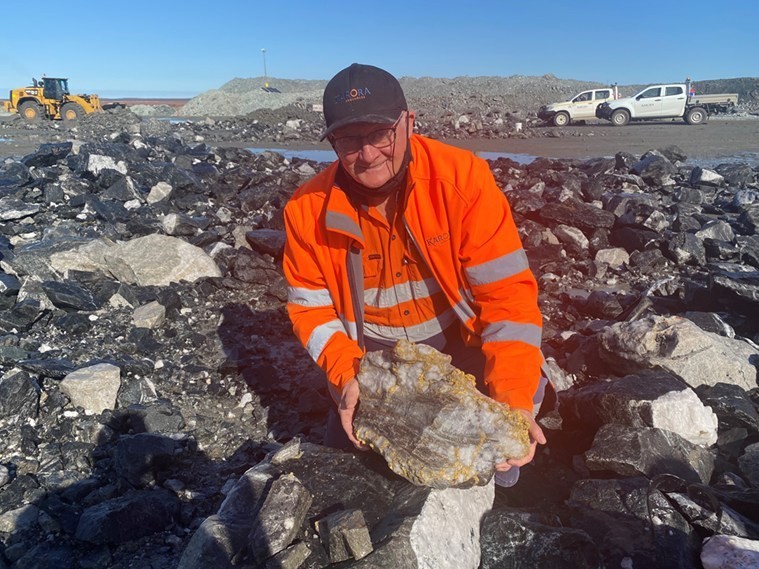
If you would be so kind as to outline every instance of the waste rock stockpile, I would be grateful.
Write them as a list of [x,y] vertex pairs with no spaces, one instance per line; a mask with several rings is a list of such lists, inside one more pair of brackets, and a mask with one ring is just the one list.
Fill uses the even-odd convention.
[[544,352],[561,400],[559,409],[539,418],[549,439],[512,489],[497,488],[486,479],[467,489],[418,486],[393,473],[378,454],[329,450],[322,446],[328,402],[324,378],[294,339],[284,309],[287,291],[280,264],[284,244],[282,208],[296,187],[325,165],[190,142],[150,120],[116,127],[108,136],[44,145],[26,157],[0,164],[0,569],[68,568],[345,567],[710,567],[759,539],[759,424],[757,382],[759,327],[759,171],[735,162],[710,169],[683,165],[686,157],[675,147],[582,161],[538,159],[525,166],[501,157],[490,166],[509,200],[540,288],[544,323]]

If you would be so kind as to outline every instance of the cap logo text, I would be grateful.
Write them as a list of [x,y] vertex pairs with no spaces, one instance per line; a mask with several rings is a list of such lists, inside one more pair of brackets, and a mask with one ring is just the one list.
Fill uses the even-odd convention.
[[354,88],[346,91],[335,96],[335,103],[347,103],[363,99],[371,95],[370,90],[366,87],[361,88]]

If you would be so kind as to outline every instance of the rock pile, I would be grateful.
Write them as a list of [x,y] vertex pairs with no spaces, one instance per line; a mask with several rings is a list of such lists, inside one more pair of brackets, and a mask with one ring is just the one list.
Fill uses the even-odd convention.
[[[583,90],[608,86],[597,82],[558,78],[552,74],[540,76],[487,76],[444,78],[422,77],[403,77],[399,78],[411,108],[425,109],[427,122],[454,121],[460,116],[475,114],[479,118],[493,115],[507,116],[513,113],[535,114],[541,105],[567,100]],[[294,80],[258,77],[254,78],[235,78],[216,90],[207,91],[189,101],[177,114],[181,116],[199,116],[222,117],[245,115],[260,109],[274,109],[291,105],[309,106],[322,103],[322,93],[327,80]],[[729,79],[696,81],[698,93],[738,93],[740,102],[746,110],[759,110],[759,78],[737,78]],[[647,85],[622,85],[619,92],[629,97]],[[266,83],[276,87],[277,91],[263,90]]]
[[513,489],[497,489],[492,512],[493,484],[450,493],[414,486],[394,475],[377,455],[343,453],[322,448],[327,401],[323,378],[294,339],[284,312],[286,288],[278,262],[283,249],[282,208],[296,187],[324,165],[271,154],[212,148],[147,124],[99,131],[96,139],[44,145],[31,155],[0,164],[0,569],[12,568],[242,567],[415,566],[496,568],[518,559],[525,566],[698,568],[702,539],[714,533],[750,540],[759,539],[759,424],[757,382],[759,327],[759,171],[744,164],[724,164],[711,170],[687,165],[677,147],[582,161],[539,159],[526,166],[501,158],[490,165],[512,206],[532,267],[541,284],[545,353],[560,391],[560,410],[539,418],[550,439]]

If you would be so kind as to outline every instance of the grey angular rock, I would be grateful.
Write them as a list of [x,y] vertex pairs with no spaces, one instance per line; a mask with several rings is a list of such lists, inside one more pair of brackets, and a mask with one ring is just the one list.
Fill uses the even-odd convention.
[[672,176],[677,173],[677,169],[667,157],[659,151],[653,150],[644,154],[640,161],[632,166],[631,171],[640,176],[650,185],[658,187],[672,185]]
[[619,379],[594,383],[565,394],[560,410],[567,421],[599,427],[607,423],[617,423],[635,427],[650,427],[674,432],[695,445],[710,446],[717,442],[717,417],[712,410],[701,402],[695,392],[672,375],[665,372],[651,372],[638,375],[629,375]]
[[361,391],[361,405],[354,421],[356,435],[385,457],[391,469],[416,484],[440,488],[457,486],[462,487],[486,483],[494,474],[494,465],[526,454],[528,445],[526,423],[520,413],[512,411],[476,390],[474,379],[450,365],[451,358],[428,346],[399,341],[393,349],[368,353],[362,360],[358,378]]
[[317,528],[321,538],[328,550],[331,562],[336,563],[352,559],[360,560],[370,554],[373,548],[368,529],[361,510],[342,510],[328,515],[318,522]]
[[255,558],[261,562],[282,551],[291,544],[297,535],[310,507],[313,498],[294,475],[286,474],[273,481],[264,501],[255,517],[255,524],[249,535],[249,546]]
[[522,520],[517,516],[507,511],[494,510],[485,515],[483,519],[481,544],[482,548],[482,569],[500,569],[506,567],[532,567],[544,569],[561,569],[569,567],[576,569],[604,569],[605,565],[601,556],[589,535],[584,531],[576,529],[550,526],[536,522]]
[[665,567],[669,569],[697,569],[695,561],[700,544],[700,540],[686,520],[669,502],[661,491],[651,487],[650,481],[644,478],[627,478],[619,480],[586,479],[576,482],[572,489],[568,504],[571,510],[570,522],[572,527],[583,530],[589,534],[602,556],[606,567]]
[[163,530],[173,522],[180,509],[180,500],[172,493],[161,488],[150,490],[138,491],[89,507],[83,512],[76,529],[76,539],[97,544],[119,544],[138,539]]
[[706,262],[706,251],[703,242],[699,240],[697,236],[691,233],[678,233],[673,238],[668,240],[666,246],[666,252],[669,258],[679,265],[690,264],[704,265]]
[[156,301],[152,301],[135,309],[133,313],[132,320],[135,327],[153,329],[160,327],[164,321],[166,316],[166,307]]
[[99,413],[106,409],[113,409],[116,403],[118,391],[121,385],[121,369],[115,365],[103,363],[80,369],[67,374],[60,384],[61,389],[71,401],[74,406],[79,406],[90,412]]
[[17,415],[25,417],[33,417],[36,413],[37,405],[39,397],[37,392],[38,386],[28,373],[17,368],[13,368],[4,373],[0,378],[0,419],[6,418]]
[[614,225],[615,217],[612,213],[576,200],[568,200],[563,203],[547,203],[540,211],[540,215],[542,219],[583,229],[610,228]]
[[719,383],[713,386],[702,386],[697,391],[700,398],[705,404],[712,408],[719,418],[720,425],[724,428],[744,428],[752,434],[759,434],[759,412],[746,391],[737,385]]
[[620,476],[630,477],[643,476],[651,478],[660,474],[673,474],[691,482],[708,484],[714,467],[714,458],[707,450],[692,444],[673,432],[650,428],[631,427],[614,423],[601,426],[594,439],[593,445],[585,454],[585,464],[592,471],[602,471],[613,472]]
[[159,235],[150,235],[125,242],[109,250],[104,256],[110,273],[115,275],[119,280],[130,284],[166,286],[172,282],[188,281],[193,282],[202,277],[218,277],[222,275],[215,262],[199,248],[177,238]]
[[32,203],[27,203],[22,200],[12,197],[0,197],[0,221],[8,221],[15,220],[31,216],[39,212],[41,208],[38,204]]
[[660,367],[680,378],[693,388],[703,385],[713,385],[720,383],[735,384],[747,390],[757,387],[757,370],[755,363],[759,357],[759,352],[747,343],[705,332],[687,318],[651,316],[639,320],[614,324],[599,333],[599,356],[617,372],[625,374]]
[[759,488],[759,443],[754,443],[746,446],[743,455],[739,457],[738,462],[741,472],[748,482],[755,488]]

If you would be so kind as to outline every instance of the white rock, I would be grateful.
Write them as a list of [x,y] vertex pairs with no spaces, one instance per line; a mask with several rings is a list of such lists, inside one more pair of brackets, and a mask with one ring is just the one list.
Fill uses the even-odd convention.
[[693,390],[687,388],[682,391],[672,391],[651,402],[652,426],[656,428],[672,431],[694,444],[706,446],[710,446],[716,443],[718,436],[718,418],[711,408],[703,404]]
[[143,328],[154,329],[160,327],[165,320],[166,312],[166,308],[157,301],[153,301],[135,309],[132,319],[133,325],[138,328]]
[[154,185],[151,189],[148,195],[147,200],[148,204],[153,204],[161,201],[169,197],[173,191],[173,187],[166,182],[161,181]]
[[601,262],[605,263],[611,267],[618,268],[629,262],[629,253],[623,248],[608,248],[599,250],[596,254],[595,260]]
[[80,369],[70,373],[60,382],[61,391],[70,399],[72,404],[84,408],[87,412],[100,413],[106,409],[114,409],[116,405],[117,394],[121,384],[120,369],[115,365],[103,363]]
[[474,487],[467,489],[433,489],[413,525],[409,537],[412,549],[416,555],[419,569],[476,569],[480,564],[480,523],[484,514],[492,508],[495,492],[492,479],[487,485]]
[[704,541],[700,558],[704,569],[757,569],[759,565],[759,541],[735,536],[721,535],[714,535]]
[[565,225],[559,225],[552,231],[563,244],[572,245],[580,249],[588,249],[589,241],[582,231],[573,227]]

